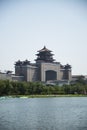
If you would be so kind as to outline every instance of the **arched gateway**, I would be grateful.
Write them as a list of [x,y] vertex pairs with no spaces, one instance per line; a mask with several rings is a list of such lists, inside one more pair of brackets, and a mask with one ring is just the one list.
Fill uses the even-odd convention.
[[46,81],[51,80],[57,80],[57,72],[52,70],[47,70],[45,73]]

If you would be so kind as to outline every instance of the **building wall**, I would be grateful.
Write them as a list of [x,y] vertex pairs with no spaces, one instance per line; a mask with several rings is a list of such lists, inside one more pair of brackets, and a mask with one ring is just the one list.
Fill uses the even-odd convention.
[[46,71],[51,70],[56,72],[57,74],[57,79],[55,80],[60,80],[60,64],[50,63],[41,63],[41,81],[44,82],[46,81]]
[[28,81],[26,82],[31,81],[36,81],[37,79],[37,67],[30,65],[26,65],[24,66],[15,66],[15,72],[16,76],[24,76],[24,81]]
[[29,66],[27,69],[27,81],[37,81],[37,67],[33,66]]
[[12,76],[12,81],[21,81],[19,82],[24,81],[24,76],[14,76],[16,75]]
[[11,74],[1,73],[0,74],[0,80],[12,80],[12,75]]
[[60,80],[63,80],[64,78],[64,69],[60,69]]
[[63,80],[67,80],[71,81],[72,79],[71,69],[66,69],[68,70],[62,69],[60,69],[60,79]]
[[[56,81],[60,80],[58,81],[63,80],[71,80],[71,69],[61,69],[60,64],[61,63],[53,63],[41,62],[41,63],[33,65],[31,64],[32,65],[28,65],[22,66],[24,65],[20,66],[15,66],[15,72],[16,76],[24,76],[23,80],[28,82],[29,81],[40,81],[45,82],[51,78],[53,77],[53,80],[58,80]],[[48,78],[45,77],[48,75]],[[53,75],[52,74],[53,71]],[[54,75],[54,77],[52,76]]]
[[16,76],[24,76],[24,81],[27,81],[27,66],[15,66],[15,72]]
[[72,73],[70,68],[68,72],[69,77],[69,81],[73,80],[72,79]]

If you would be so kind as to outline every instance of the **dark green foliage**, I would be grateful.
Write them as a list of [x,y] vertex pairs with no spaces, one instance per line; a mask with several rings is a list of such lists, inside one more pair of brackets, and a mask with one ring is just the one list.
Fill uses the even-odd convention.
[[70,85],[56,86],[58,85],[52,86],[47,86],[43,84],[40,82],[15,82],[7,80],[0,80],[0,96],[7,95],[53,95],[68,94],[86,94],[87,92],[87,84],[85,84],[78,82],[76,84]]

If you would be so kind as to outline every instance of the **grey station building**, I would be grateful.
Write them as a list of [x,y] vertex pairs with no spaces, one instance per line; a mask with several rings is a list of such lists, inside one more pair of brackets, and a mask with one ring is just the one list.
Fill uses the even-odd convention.
[[27,60],[23,61],[18,60],[15,64],[15,74],[17,77],[21,77],[22,75],[22,80],[25,81],[30,82],[34,81],[33,82],[39,81],[43,82],[54,81],[71,81],[72,76],[71,71],[72,73],[71,68],[71,66],[69,64],[63,65],[59,62],[55,62],[55,59],[53,57],[54,54],[52,54],[52,51],[48,49],[44,46],[41,50],[37,51],[38,53],[36,54],[37,58],[35,59],[35,63],[31,63],[31,62]]

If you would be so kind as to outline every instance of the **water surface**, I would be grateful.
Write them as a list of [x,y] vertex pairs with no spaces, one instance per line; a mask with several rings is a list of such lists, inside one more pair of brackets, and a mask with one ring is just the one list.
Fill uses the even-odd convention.
[[58,97],[54,98],[10,98],[0,99],[0,130],[87,130],[87,97]]

